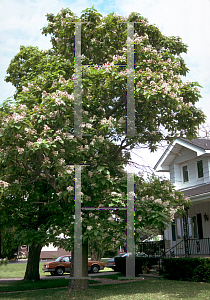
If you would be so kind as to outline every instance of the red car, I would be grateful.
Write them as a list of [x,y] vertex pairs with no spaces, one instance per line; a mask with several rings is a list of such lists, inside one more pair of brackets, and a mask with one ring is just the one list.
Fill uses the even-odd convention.
[[[65,273],[70,273],[71,261],[71,256],[62,256],[58,258],[55,261],[51,262],[44,263],[44,265],[42,271],[45,272],[50,272],[52,276],[53,275],[58,275],[60,276],[64,274]],[[105,266],[104,262],[88,260],[88,271],[94,273],[96,273],[100,271],[98,270],[103,270]]]

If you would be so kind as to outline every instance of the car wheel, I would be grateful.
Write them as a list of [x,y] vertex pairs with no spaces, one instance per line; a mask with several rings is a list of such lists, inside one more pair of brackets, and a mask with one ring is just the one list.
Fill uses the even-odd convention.
[[55,270],[56,274],[56,275],[61,276],[64,274],[64,269],[61,267],[56,268],[56,272]]
[[55,275],[55,272],[53,271],[49,273],[53,276]]
[[98,273],[100,269],[101,268],[97,265],[93,265],[91,268],[92,273]]

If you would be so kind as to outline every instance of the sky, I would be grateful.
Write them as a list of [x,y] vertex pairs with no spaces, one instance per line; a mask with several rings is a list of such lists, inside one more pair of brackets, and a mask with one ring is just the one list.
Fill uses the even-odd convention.
[[[202,109],[207,117],[206,123],[210,123],[210,78],[209,74],[210,66],[210,0],[128,0],[105,1],[73,0],[9,0],[0,2],[0,104],[9,97],[14,94],[15,89],[11,84],[4,81],[7,68],[11,60],[19,51],[20,45],[29,46],[37,46],[41,49],[49,49],[51,45],[49,36],[46,37],[41,34],[41,28],[47,25],[46,13],[52,13],[56,14],[63,8],[69,7],[78,17],[83,10],[94,6],[103,16],[113,12],[119,15],[127,16],[132,12],[137,12],[147,18],[150,24],[156,24],[164,35],[171,36],[180,36],[183,42],[188,45],[188,53],[182,55],[190,71],[184,80],[197,81],[202,86],[201,93],[202,98],[196,106]],[[163,146],[155,153],[151,153],[145,149],[137,149],[132,152],[132,159],[138,164],[148,166],[151,171],[164,151]]]

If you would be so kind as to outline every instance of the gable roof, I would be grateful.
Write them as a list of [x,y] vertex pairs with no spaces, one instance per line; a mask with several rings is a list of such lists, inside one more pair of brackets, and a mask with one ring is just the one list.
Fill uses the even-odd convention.
[[210,140],[201,138],[202,139],[195,139],[191,140],[183,138],[179,138],[169,145],[156,164],[154,168],[156,172],[169,172],[169,167],[171,163],[180,151],[182,147],[184,147],[195,152],[195,156],[199,156],[208,153],[210,153]]

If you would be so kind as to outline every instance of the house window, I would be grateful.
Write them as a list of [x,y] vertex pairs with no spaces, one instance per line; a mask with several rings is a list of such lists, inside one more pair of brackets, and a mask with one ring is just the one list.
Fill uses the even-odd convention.
[[[191,223],[191,219],[192,218],[188,217],[187,226],[187,230],[188,238],[192,238],[192,230]],[[184,238],[184,222],[182,217],[182,235]]]
[[198,178],[202,178],[203,176],[203,161],[201,160],[199,161],[197,161],[197,168],[198,174]]
[[196,216],[193,216],[192,220],[193,222],[193,236],[194,238],[198,238],[197,229],[197,221]]
[[183,173],[183,180],[184,182],[188,182],[189,181],[188,170],[187,165],[186,165],[182,167]]
[[176,241],[176,231],[175,226],[175,222],[174,220],[171,224],[172,230],[172,241]]
[[177,229],[177,239],[181,239],[181,223],[179,217],[176,221]]

